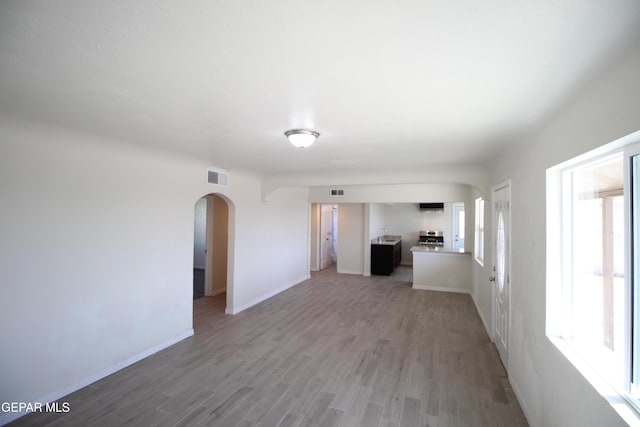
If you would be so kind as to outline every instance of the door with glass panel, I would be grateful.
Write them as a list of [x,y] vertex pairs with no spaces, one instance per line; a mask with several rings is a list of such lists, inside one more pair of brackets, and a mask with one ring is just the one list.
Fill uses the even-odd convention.
[[510,187],[508,182],[494,188],[493,195],[493,225],[492,229],[493,237],[493,263],[491,280],[493,284],[493,328],[494,342],[504,365],[508,367],[509,341],[510,267]]
[[463,250],[465,246],[465,207],[464,203],[455,203],[452,205],[453,217],[453,250]]

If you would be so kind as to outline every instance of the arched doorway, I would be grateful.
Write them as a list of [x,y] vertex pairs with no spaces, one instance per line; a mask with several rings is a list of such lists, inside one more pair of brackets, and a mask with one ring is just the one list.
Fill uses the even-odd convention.
[[196,305],[201,313],[204,306],[208,311],[232,312],[233,290],[233,277],[232,262],[234,230],[234,212],[233,203],[227,198],[221,194],[211,193],[197,200],[194,205],[194,263],[193,286],[194,314]]

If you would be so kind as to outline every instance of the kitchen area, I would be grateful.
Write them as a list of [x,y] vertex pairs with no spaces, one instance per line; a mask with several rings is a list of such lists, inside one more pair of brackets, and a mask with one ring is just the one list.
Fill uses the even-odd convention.
[[461,202],[439,203],[387,204],[381,207],[378,217],[384,218],[384,226],[379,228],[378,236],[371,239],[371,275],[390,275],[397,266],[402,265],[412,266],[412,288],[417,289],[456,292],[467,292],[471,273],[471,253],[465,249],[466,221],[465,204]]
[[459,172],[451,171],[456,180],[466,181],[470,183],[435,183],[376,185],[320,186],[310,188],[311,212],[310,271],[318,271],[321,242],[319,229],[321,204],[331,204],[339,206],[336,272],[340,274],[373,275],[384,275],[393,274],[394,270],[402,268],[405,276],[409,272],[410,286],[416,289],[471,293],[472,275],[476,272],[471,252],[474,246],[475,200],[484,195],[475,184],[482,181],[477,175],[460,176]]

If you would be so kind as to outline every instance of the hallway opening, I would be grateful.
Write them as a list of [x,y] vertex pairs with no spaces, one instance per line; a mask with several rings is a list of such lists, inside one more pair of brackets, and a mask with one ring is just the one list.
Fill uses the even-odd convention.
[[[232,276],[230,272],[230,255],[233,244],[233,204],[225,197],[219,194],[210,193],[197,200],[194,206],[194,236],[193,259],[193,295],[194,305],[204,306],[211,310],[223,312],[232,304]],[[194,327],[198,322],[194,315]],[[204,312],[200,308],[199,313]]]
[[335,204],[316,204],[312,204],[311,258],[310,267],[311,271],[321,271],[337,264],[338,258],[338,222],[339,206]]

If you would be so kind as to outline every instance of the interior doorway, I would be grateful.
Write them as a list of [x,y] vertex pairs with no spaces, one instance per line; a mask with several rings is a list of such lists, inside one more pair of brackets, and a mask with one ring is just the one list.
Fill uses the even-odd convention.
[[465,221],[465,204],[462,202],[457,202],[452,204],[452,231],[453,241],[452,250],[464,250],[465,246]]
[[230,307],[231,277],[229,270],[230,261],[229,257],[232,240],[231,214],[233,205],[221,195],[215,194],[209,194],[196,201],[194,209],[193,294],[194,301],[209,297],[215,298],[217,302],[214,306],[221,307],[223,312]]
[[338,217],[339,209],[338,205],[330,204],[312,204],[311,239],[311,258],[310,267],[311,271],[318,271],[330,268],[337,264],[338,254]]
[[337,205],[321,205],[320,218],[320,270],[324,270],[332,265],[337,263],[337,215],[338,209]]
[[206,258],[206,245],[207,205],[207,197],[205,196],[196,201],[194,209],[194,237],[193,260],[193,299],[195,300],[204,297]]

